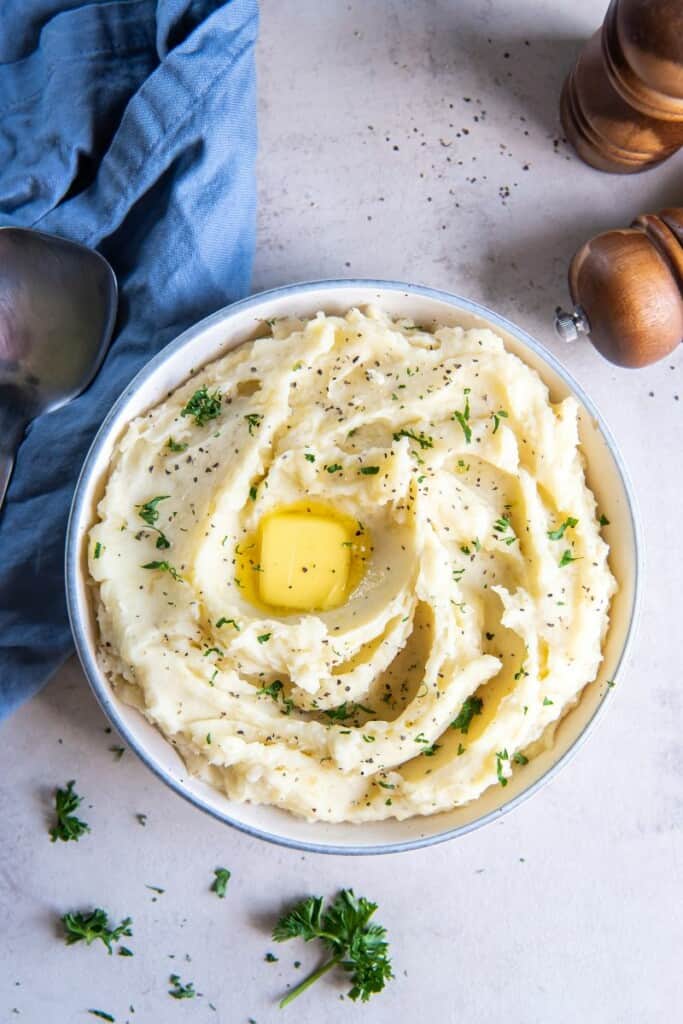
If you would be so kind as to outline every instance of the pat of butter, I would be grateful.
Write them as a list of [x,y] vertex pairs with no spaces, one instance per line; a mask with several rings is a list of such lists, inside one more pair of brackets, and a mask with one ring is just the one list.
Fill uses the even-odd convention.
[[342,523],[321,515],[293,512],[267,516],[261,524],[260,551],[258,580],[260,601],[269,605],[300,610],[324,610],[342,603],[346,595],[350,564],[350,536]]

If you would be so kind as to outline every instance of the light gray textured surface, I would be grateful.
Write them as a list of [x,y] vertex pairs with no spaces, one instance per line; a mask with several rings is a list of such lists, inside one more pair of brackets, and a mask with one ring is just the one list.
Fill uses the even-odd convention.
[[[4,724],[0,736],[2,775],[0,849],[0,1021],[58,1024],[91,1020],[87,1008],[105,1009],[120,1022],[318,1022],[428,1020],[476,1024],[503,1019],[517,1024],[640,1024],[677,1019],[682,1004],[681,849],[681,453],[683,446],[681,354],[640,373],[617,371],[585,344],[565,349],[552,337],[552,308],[566,299],[565,272],[573,249],[598,230],[627,223],[635,213],[683,200],[681,155],[651,173],[626,179],[600,175],[581,165],[558,139],[556,111],[561,81],[579,46],[601,18],[601,3],[504,0],[282,3],[264,0],[260,62],[261,118],[261,217],[254,289],[323,276],[374,276],[419,281],[481,300],[525,327],[561,357],[600,407],[618,439],[639,496],[647,547],[643,616],[633,658],[620,679],[612,712],[568,769],[539,795],[501,822],[454,843],[410,855],[372,859],[308,856],[258,843],[212,821],[170,793],[128,750],[118,763],[108,748],[116,744],[76,664],[70,663],[41,695]],[[280,1015],[275,998],[315,960],[313,949],[282,946],[278,964],[264,963],[270,928],[281,906],[307,892],[330,893],[347,884],[378,901],[391,938],[397,980],[367,1007],[339,1000],[343,988],[329,978]],[[59,913],[91,904],[134,917],[133,958],[107,957],[104,948],[64,947],[56,925]],[[53,786],[75,777],[93,832],[77,844],[50,844],[47,833]],[[165,994],[173,971],[194,981],[203,998],[176,1002]],[[234,872],[224,902],[207,891],[218,864]],[[147,883],[167,890],[156,898]]]

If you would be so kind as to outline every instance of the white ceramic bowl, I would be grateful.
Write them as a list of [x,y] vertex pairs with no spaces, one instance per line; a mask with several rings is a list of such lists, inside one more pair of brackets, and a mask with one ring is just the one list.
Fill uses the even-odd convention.
[[[553,356],[519,328],[480,305],[447,293],[397,282],[342,280],[293,285],[253,296],[217,312],[184,332],[141,370],[115,404],[102,425],[85,460],[75,493],[67,536],[66,571],[68,605],[76,648],[89,683],[110,721],[145,763],[178,794],[221,820],[257,837],[310,851],[356,854],[407,850],[459,836],[500,816],[537,790],[557,772],[583,742],[613,696],[606,680],[615,680],[632,637],[636,615],[640,549],[633,493],[614,441],[591,402]],[[508,348],[537,370],[556,401],[572,393],[580,402],[580,438],[587,461],[588,483],[611,521],[604,534],[611,547],[610,563],[620,588],[613,602],[603,664],[598,679],[586,688],[579,703],[561,722],[553,749],[538,756],[515,774],[506,788],[492,787],[470,805],[434,816],[359,825],[308,823],[272,807],[237,803],[189,774],[174,749],[142,715],[119,699],[96,662],[97,630],[87,573],[87,534],[96,517],[96,506],[102,494],[114,447],[130,420],[156,405],[196,369],[257,333],[264,320],[287,315],[307,317],[321,310],[334,315],[370,303],[377,303],[391,315],[409,316],[419,323],[490,327],[502,336]]]

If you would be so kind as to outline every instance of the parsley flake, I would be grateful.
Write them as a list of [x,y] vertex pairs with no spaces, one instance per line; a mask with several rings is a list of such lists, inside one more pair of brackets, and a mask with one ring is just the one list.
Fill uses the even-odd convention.
[[491,413],[494,423],[494,425],[492,433],[495,434],[499,427],[501,418],[508,418],[508,412],[502,409],[497,410],[499,411]]
[[173,437],[169,437],[167,441],[167,446],[171,452],[177,453],[181,453],[185,451],[188,447],[188,443],[179,443],[174,441]]
[[397,441],[404,437],[408,438],[416,442],[422,450],[426,449],[433,448],[433,438],[423,433],[422,431],[417,435],[413,430],[405,428],[393,433],[393,440]]
[[471,723],[475,715],[481,715],[483,707],[483,700],[475,696],[468,696],[464,702],[457,716],[451,724],[451,728],[458,729],[464,734],[467,734]]
[[182,999],[194,998],[197,994],[192,981],[185,984],[182,983],[180,977],[176,974],[171,974],[169,980],[173,987],[168,990],[168,994],[175,999],[179,1000]]
[[578,519],[571,517],[567,517],[561,525],[554,530],[548,531],[547,536],[552,540],[558,540],[563,538],[565,531],[569,528],[574,528],[578,523]]
[[161,561],[154,561],[141,565],[142,568],[150,570],[156,570],[169,573],[176,582],[184,582],[182,577],[174,567],[166,560]]
[[244,416],[244,418],[247,422],[250,436],[253,436],[253,429],[259,427],[263,419],[263,414],[249,413]]
[[564,567],[569,564],[575,561],[580,560],[578,557],[573,556],[570,549],[566,549],[563,553],[559,562],[559,567]]
[[214,870],[215,877],[211,886],[211,890],[221,899],[225,898],[228,883],[232,874],[228,869],[221,867]]
[[507,751],[505,748],[504,750],[495,754],[496,758],[496,771],[498,780],[501,786],[504,787],[508,785],[508,779],[503,772],[503,762],[509,760],[509,756]]

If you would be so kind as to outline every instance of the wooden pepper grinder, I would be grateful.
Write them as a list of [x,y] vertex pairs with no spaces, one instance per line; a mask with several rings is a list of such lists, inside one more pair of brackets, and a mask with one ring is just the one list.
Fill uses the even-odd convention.
[[675,350],[683,338],[683,207],[638,216],[629,228],[613,230],[596,236],[581,247],[572,258],[568,276],[569,288],[575,307],[571,313],[556,309],[555,327],[564,341],[574,341],[582,334],[588,334],[595,348],[611,362],[624,367],[642,367],[665,357]]
[[602,26],[584,47],[563,88],[560,112],[565,134],[583,161],[601,170],[616,173],[633,173],[658,164],[683,145],[683,2],[679,0],[612,0]]

